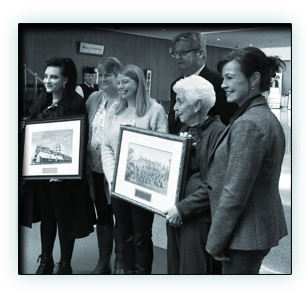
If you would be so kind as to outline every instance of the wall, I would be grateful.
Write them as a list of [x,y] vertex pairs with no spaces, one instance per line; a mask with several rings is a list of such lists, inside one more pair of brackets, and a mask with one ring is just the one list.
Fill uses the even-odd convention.
[[291,92],[291,47],[278,47],[276,48],[261,48],[262,51],[268,56],[277,56],[282,59],[285,63],[286,65],[286,69],[281,71],[283,73],[282,82],[282,94],[284,95],[288,95],[289,93],[289,89]]
[[[82,70],[84,66],[96,66],[103,57],[78,53],[78,47],[80,41],[102,45],[104,45],[104,57],[112,56],[117,57],[123,65],[128,64],[135,64],[144,70],[147,69],[152,69],[152,83],[151,96],[159,100],[170,99],[170,92],[169,87],[172,81],[177,78],[179,74],[176,68],[175,61],[169,54],[170,40],[160,39],[108,31],[93,29],[81,25],[49,24],[24,24],[19,26],[19,42],[20,50],[19,63],[25,64],[42,78],[45,68],[45,61],[55,56],[64,57],[69,57],[73,59],[77,67],[80,83],[82,80]],[[212,68],[216,68],[217,61],[229,54],[230,49],[207,46],[207,52],[208,56],[207,65]],[[23,81],[21,70],[20,81]]]

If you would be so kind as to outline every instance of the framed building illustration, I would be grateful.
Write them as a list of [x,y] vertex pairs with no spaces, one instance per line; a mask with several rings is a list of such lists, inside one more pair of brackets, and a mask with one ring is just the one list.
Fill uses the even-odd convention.
[[53,178],[62,179],[82,179],[82,170],[85,127],[85,116],[74,116],[76,117],[48,120],[31,120],[26,122],[24,139],[23,156],[22,179],[49,179]]

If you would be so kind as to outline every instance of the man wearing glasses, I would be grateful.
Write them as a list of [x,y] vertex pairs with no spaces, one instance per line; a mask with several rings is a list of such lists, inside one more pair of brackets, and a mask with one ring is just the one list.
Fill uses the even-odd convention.
[[176,101],[176,95],[172,88],[175,83],[180,79],[184,77],[187,77],[193,74],[201,76],[210,82],[214,87],[216,94],[216,101],[215,106],[212,107],[208,113],[208,115],[220,115],[220,118],[224,125],[228,125],[231,117],[238,108],[238,105],[234,103],[228,103],[227,100],[225,91],[221,88],[222,80],[221,74],[208,68],[205,64],[206,58],[206,39],[200,32],[185,32],[179,34],[172,39],[172,47],[169,49],[170,53],[176,62],[179,70],[183,76],[180,77],[171,84],[171,97],[170,108],[168,117],[169,131],[172,134],[178,134],[178,133],[184,124],[177,118],[173,109]]
[[[167,250],[167,268],[169,274],[222,274],[222,262],[214,259],[205,249],[209,229],[211,222],[211,218],[210,211],[203,211],[203,215],[198,215],[202,211],[203,200],[207,200],[206,196],[202,195],[199,189],[205,177],[205,172],[197,174],[194,166],[188,170],[188,178],[187,185],[190,188],[194,187],[194,193],[197,192],[192,198],[191,194],[184,196],[185,205],[189,209],[189,213],[180,219],[184,222],[181,226],[175,227],[167,223],[167,237],[168,241]],[[193,75],[198,75],[209,81],[214,87],[216,95],[216,104],[209,110],[208,115],[220,115],[221,121],[227,126],[231,117],[238,108],[236,104],[227,103],[225,90],[221,89],[222,79],[221,74],[211,70],[205,65],[206,57],[206,40],[202,34],[194,32],[186,32],[178,35],[173,38],[170,53],[175,60],[180,71],[183,75],[171,84],[171,99],[169,115],[168,117],[170,133],[178,135],[184,125],[176,115],[173,109],[176,101],[176,95],[172,88],[179,79]],[[196,154],[211,143],[199,143],[193,150],[190,157],[194,158]],[[204,123],[212,119],[208,118],[199,129],[201,133],[206,130],[209,131],[209,123]],[[170,221],[172,217],[180,214],[177,208],[167,215],[167,221]],[[199,165],[205,167],[205,163]]]

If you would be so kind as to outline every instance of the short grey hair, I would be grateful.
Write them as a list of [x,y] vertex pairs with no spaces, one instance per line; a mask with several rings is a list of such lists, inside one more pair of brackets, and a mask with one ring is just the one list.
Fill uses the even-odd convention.
[[174,84],[173,89],[175,93],[183,92],[184,96],[190,103],[194,105],[198,99],[204,103],[200,111],[202,114],[207,115],[208,111],[214,106],[216,100],[216,96],[213,85],[207,80],[200,76],[195,75],[191,75],[191,76],[181,79]]
[[171,43],[172,48],[175,48],[176,43],[182,40],[185,41],[189,41],[191,45],[191,49],[203,49],[204,53],[205,53],[204,58],[204,62],[206,62],[207,53],[206,48],[206,39],[204,35],[199,32],[183,32],[172,38]]

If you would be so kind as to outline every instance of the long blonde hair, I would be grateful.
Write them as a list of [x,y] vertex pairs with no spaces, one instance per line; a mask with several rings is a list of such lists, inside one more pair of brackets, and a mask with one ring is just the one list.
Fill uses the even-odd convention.
[[[148,96],[146,89],[145,79],[143,71],[137,66],[135,65],[125,65],[120,72],[120,74],[127,76],[134,80],[137,84],[136,99],[136,115],[139,117],[143,117],[148,111],[151,105],[151,102]],[[127,107],[128,105],[127,101],[120,96],[119,97],[119,101],[116,107],[115,114],[118,115],[122,113]]]

